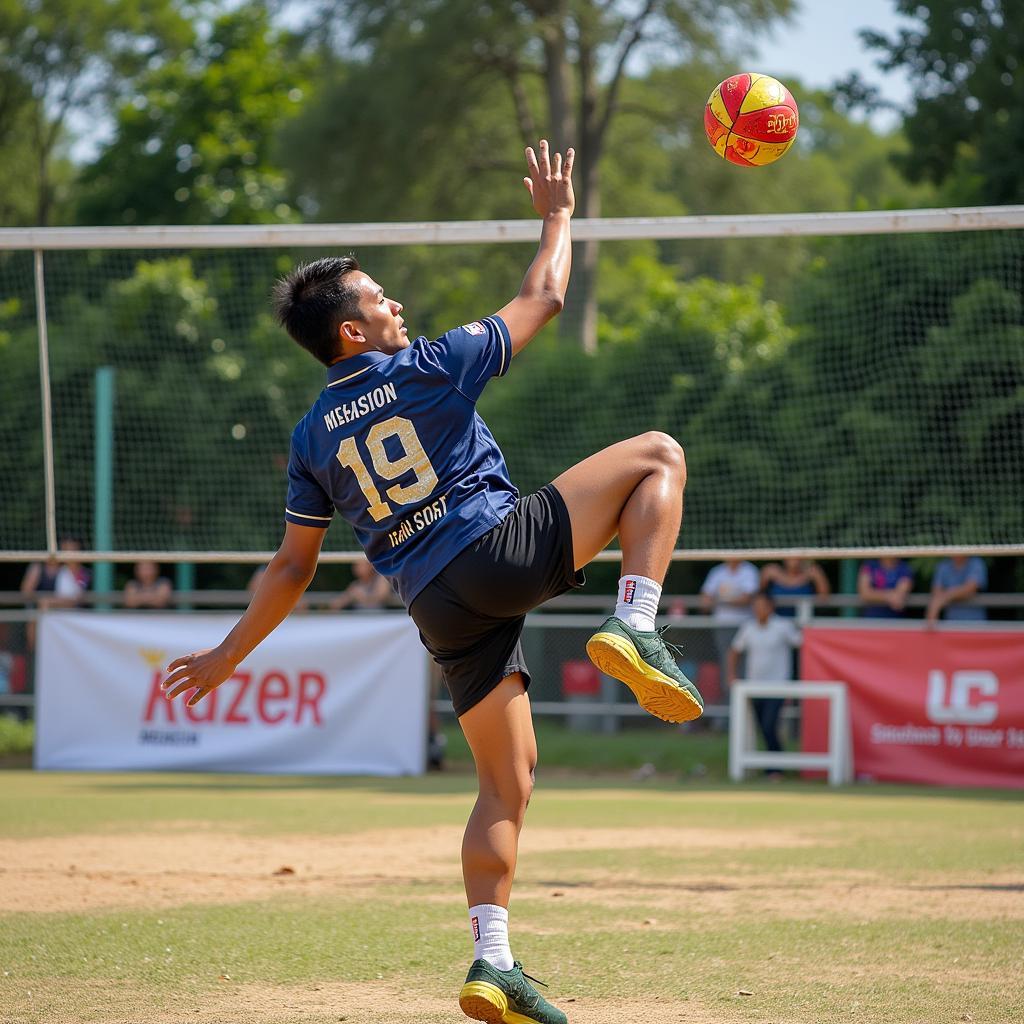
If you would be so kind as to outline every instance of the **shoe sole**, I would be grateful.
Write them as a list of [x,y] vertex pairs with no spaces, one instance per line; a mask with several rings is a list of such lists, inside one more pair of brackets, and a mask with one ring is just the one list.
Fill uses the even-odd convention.
[[460,993],[459,1004],[464,1014],[472,1019],[487,1022],[491,1024],[538,1024],[536,1019],[530,1018],[510,1009],[507,996],[498,986],[485,982],[466,982]]
[[665,721],[679,723],[694,720],[702,714],[703,708],[700,702],[668,676],[643,661],[633,644],[619,634],[599,632],[588,641],[586,649],[591,661],[603,672],[621,681],[631,689],[639,705],[651,714]]

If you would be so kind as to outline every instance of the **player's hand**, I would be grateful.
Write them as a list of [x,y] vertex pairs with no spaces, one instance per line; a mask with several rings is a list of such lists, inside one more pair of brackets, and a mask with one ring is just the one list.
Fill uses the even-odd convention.
[[547,140],[541,139],[539,145],[539,154],[530,146],[525,149],[529,175],[524,178],[524,183],[530,193],[535,211],[543,218],[551,213],[566,211],[571,217],[575,206],[575,201],[571,176],[575,154],[572,148],[568,149],[564,161],[561,153],[550,154]]
[[167,698],[171,700],[190,690],[196,690],[187,701],[187,705],[191,707],[233,675],[237,665],[218,648],[197,652],[178,658],[168,666],[168,675],[161,685]]

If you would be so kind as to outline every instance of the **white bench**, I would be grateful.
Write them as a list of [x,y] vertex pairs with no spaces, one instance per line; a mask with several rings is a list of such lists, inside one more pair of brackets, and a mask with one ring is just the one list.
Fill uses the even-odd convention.
[[[741,781],[748,769],[827,769],[829,784],[836,786],[853,780],[849,711],[846,683],[840,682],[751,681],[740,680],[732,684],[730,692],[729,776],[734,781]],[[784,752],[761,751],[757,749],[757,734],[751,698],[824,698],[829,700],[828,752],[824,753]]]

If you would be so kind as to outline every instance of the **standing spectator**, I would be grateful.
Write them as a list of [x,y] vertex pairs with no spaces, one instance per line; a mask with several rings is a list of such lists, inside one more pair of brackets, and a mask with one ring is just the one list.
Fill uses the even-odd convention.
[[701,588],[701,607],[706,612],[711,612],[714,628],[714,640],[719,663],[721,699],[727,697],[728,666],[728,652],[737,627],[751,617],[751,603],[759,588],[759,574],[755,566],[749,562],[734,558],[712,567]]
[[942,560],[937,566],[933,579],[931,596],[926,615],[927,622],[935,623],[941,615],[948,621],[982,621],[988,618],[985,607],[967,603],[972,596],[987,589],[988,581],[986,564],[980,557],[955,556]]
[[905,609],[906,599],[912,588],[913,576],[909,565],[902,559],[886,557],[875,560],[868,560],[862,565],[858,577],[858,593],[863,604],[862,613],[863,617],[888,618],[900,618],[906,615]]
[[329,603],[328,607],[333,610],[338,610],[351,607],[364,610],[380,609],[387,606],[393,594],[391,586],[385,578],[378,574],[368,559],[364,558],[353,564],[354,580],[340,595]]
[[153,560],[143,560],[135,564],[132,579],[127,582],[124,589],[124,605],[128,608],[165,608],[169,606],[172,592],[172,583],[168,578],[159,575],[159,566]]
[[[831,591],[827,578],[816,562],[798,558],[788,557],[781,563],[771,563],[763,567],[760,580],[761,590],[773,598],[773,602],[780,597],[827,597]],[[776,606],[775,615],[787,618],[795,618],[797,611],[797,605]]]
[[[739,654],[746,653],[745,679],[753,681],[774,682],[791,680],[792,651],[802,643],[801,634],[793,622],[775,614],[774,602],[767,593],[759,593],[753,602],[754,617],[741,625],[732,642],[729,652],[729,676],[730,684],[738,678]],[[782,747],[778,731],[778,722],[784,702],[783,698],[761,698],[753,701],[755,712],[767,749],[773,752],[781,751]],[[766,773],[773,777],[779,777],[781,773],[774,771]]]

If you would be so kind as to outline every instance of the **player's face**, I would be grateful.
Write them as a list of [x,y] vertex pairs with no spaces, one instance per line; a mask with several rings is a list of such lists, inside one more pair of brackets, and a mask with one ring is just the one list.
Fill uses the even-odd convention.
[[354,338],[368,349],[389,353],[396,352],[410,344],[402,315],[402,304],[385,296],[383,289],[372,278],[361,272],[355,272],[353,282],[360,291],[360,310],[363,317],[358,321],[346,321],[343,330],[348,323]]

